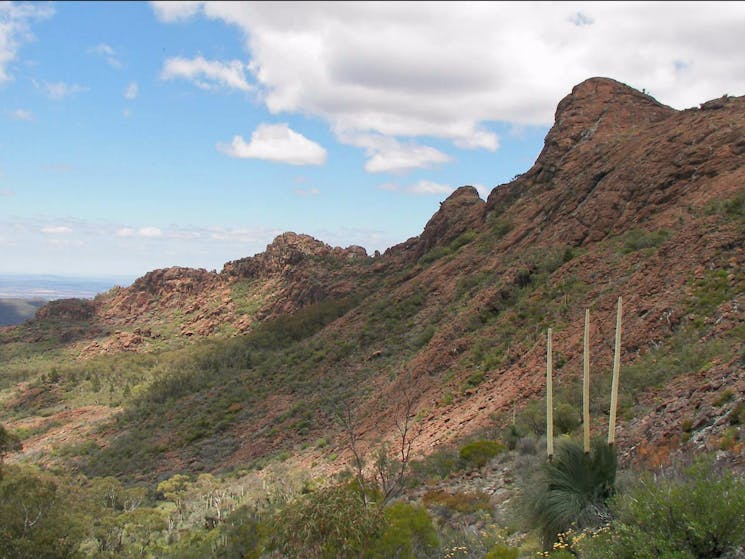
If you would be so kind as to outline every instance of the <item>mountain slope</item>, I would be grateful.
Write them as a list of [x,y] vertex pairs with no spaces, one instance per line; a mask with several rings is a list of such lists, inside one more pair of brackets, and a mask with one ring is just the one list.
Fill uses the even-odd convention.
[[[370,258],[360,247],[332,248],[310,237],[288,233],[277,238],[262,254],[226,264],[220,273],[179,268],[152,271],[128,288],[112,290],[91,302],[61,301],[40,309],[35,322],[2,332],[1,350],[9,365],[3,382],[5,406],[22,416],[10,426],[22,426],[43,412],[54,416],[61,407],[91,405],[108,409],[86,444],[66,452],[86,471],[152,477],[179,471],[222,470],[279,457],[324,471],[344,466],[345,439],[333,415],[349,405],[358,417],[357,429],[367,444],[393,437],[402,394],[414,395],[418,430],[415,452],[423,454],[484,429],[501,429],[517,413],[527,421],[534,410],[528,402],[542,396],[545,371],[545,328],[553,327],[558,400],[578,410],[584,309],[592,311],[593,425],[598,434],[604,429],[617,297],[624,297],[621,418],[618,439],[623,461],[657,461],[682,445],[698,448],[740,444],[729,430],[739,402],[745,399],[745,254],[745,98],[724,97],[678,112],[614,80],[595,77],[580,84],[557,106],[555,123],[534,166],[511,182],[493,189],[485,203],[471,186],[461,187],[444,202],[419,235]],[[31,447],[64,429],[64,422],[31,438]]]

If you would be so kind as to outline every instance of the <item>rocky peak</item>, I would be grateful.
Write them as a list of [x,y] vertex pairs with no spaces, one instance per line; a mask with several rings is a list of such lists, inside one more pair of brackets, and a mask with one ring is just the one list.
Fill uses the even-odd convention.
[[158,269],[147,273],[133,282],[130,290],[133,292],[146,292],[155,295],[177,292],[180,293],[190,293],[198,291],[211,280],[216,279],[216,274],[202,269],[196,269],[185,267],[169,267],[171,268]]
[[358,246],[351,246],[347,248],[333,247],[308,235],[291,232],[287,232],[278,236],[267,246],[265,251],[254,256],[228,262],[223,267],[222,274],[231,277],[252,277],[267,276],[279,273],[284,273],[291,267],[295,266],[309,257],[321,257],[330,256],[337,259],[344,260],[368,257],[365,249]]
[[94,303],[87,300],[74,298],[51,301],[37,311],[35,315],[35,320],[55,319],[74,322],[87,320],[93,317],[97,308]]
[[677,114],[676,110],[657,102],[654,98],[627,85],[609,78],[595,77],[584,81],[573,88],[570,94],[563,98],[558,105],[555,114],[555,122],[545,139],[544,147],[532,169],[526,174],[526,178],[532,178],[537,182],[549,182],[560,164],[562,158],[579,145],[593,138],[597,141],[605,141],[616,136],[620,133],[638,127],[643,128]]
[[439,209],[427,223],[420,237],[417,249],[418,257],[437,245],[446,245],[468,230],[477,228],[483,219],[484,202],[480,197],[476,189],[472,186],[462,186],[454,191],[446,200],[442,202]]

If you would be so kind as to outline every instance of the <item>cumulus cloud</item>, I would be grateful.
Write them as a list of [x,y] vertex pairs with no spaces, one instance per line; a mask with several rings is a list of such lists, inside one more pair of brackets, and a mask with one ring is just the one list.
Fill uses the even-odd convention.
[[365,171],[372,173],[404,173],[414,169],[429,168],[437,164],[445,163],[451,160],[449,156],[434,148],[417,144],[413,142],[402,143],[394,138],[372,134],[359,134],[344,132],[337,132],[338,136],[341,141],[364,149],[369,158],[365,165]]
[[203,89],[227,88],[248,91],[252,90],[253,86],[247,82],[245,71],[247,67],[242,61],[235,60],[224,62],[207,60],[201,56],[191,59],[178,57],[166,59],[161,74],[161,79],[168,80],[179,78],[188,80]]
[[139,90],[138,84],[135,82],[131,82],[125,89],[123,94],[126,100],[134,100],[138,96]]
[[92,53],[105,59],[108,64],[114,68],[118,69],[122,67],[122,63],[118,58],[114,49],[110,45],[102,43],[94,47],[90,48],[88,52]]
[[0,2],[0,84],[13,79],[8,67],[17,59],[18,52],[23,44],[30,41],[34,38],[29,25],[31,21],[48,18],[54,14],[54,9],[47,5],[38,5],[31,3],[17,4],[10,2]]
[[155,12],[163,22],[195,17],[218,19],[243,30],[252,73],[261,92],[261,98],[271,112],[307,114],[324,118],[333,128],[402,138],[425,136],[449,139],[462,148],[497,149],[499,140],[488,124],[497,121],[528,125],[551,125],[557,102],[578,83],[592,76],[609,76],[651,93],[662,102],[682,109],[724,94],[745,94],[745,58],[742,51],[742,30],[745,26],[745,2],[671,4],[663,2],[588,3],[584,2],[530,3],[429,3],[424,7],[417,3],[276,4],[272,3],[195,2],[170,5],[155,3]]
[[286,123],[273,125],[267,124],[260,124],[252,134],[249,142],[245,141],[242,136],[236,135],[230,144],[219,143],[216,148],[230,157],[241,158],[252,158],[297,165],[322,165],[326,159],[326,151],[322,146],[289,128]]
[[420,180],[415,183],[403,186],[396,183],[389,182],[380,185],[378,188],[389,191],[400,191],[415,195],[450,195],[455,190],[452,186],[427,180]]

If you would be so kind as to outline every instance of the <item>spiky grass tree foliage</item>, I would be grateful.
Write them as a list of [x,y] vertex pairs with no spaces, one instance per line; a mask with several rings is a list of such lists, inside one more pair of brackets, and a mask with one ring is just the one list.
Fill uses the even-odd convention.
[[583,445],[572,440],[563,439],[558,443],[553,460],[544,465],[539,481],[534,486],[534,494],[528,499],[531,522],[542,531],[544,549],[550,549],[559,534],[571,528],[581,529],[599,525],[607,515],[606,502],[614,492],[617,464],[615,448],[601,443],[594,444],[591,453],[585,453]]

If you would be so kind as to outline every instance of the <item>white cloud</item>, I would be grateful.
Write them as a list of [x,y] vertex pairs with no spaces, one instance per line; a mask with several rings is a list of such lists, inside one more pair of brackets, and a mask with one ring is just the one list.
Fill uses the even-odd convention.
[[326,159],[326,151],[322,146],[289,128],[287,124],[282,123],[274,125],[264,124],[259,125],[253,133],[248,143],[240,136],[235,136],[230,144],[218,144],[216,149],[232,157],[239,158],[254,158],[296,165],[322,165]]
[[131,82],[125,89],[123,94],[126,99],[130,100],[134,100],[138,96],[139,90],[138,84],[135,82]]
[[29,26],[29,21],[48,18],[54,14],[54,9],[47,5],[36,5],[31,3],[17,4],[10,2],[0,2],[0,84],[11,80],[12,76],[9,71],[9,66],[16,61],[18,52],[22,45],[34,39]]
[[487,199],[492,189],[489,188],[484,185],[476,183],[472,185],[477,191],[478,192],[480,197],[485,200]]
[[69,84],[65,82],[43,82],[43,88],[50,99],[56,100],[60,100],[88,90],[88,88],[77,84]]
[[417,195],[450,195],[454,190],[454,188],[448,185],[426,180],[420,180],[415,183],[403,186],[396,183],[390,183],[390,182],[379,185],[380,189],[394,192],[399,191]]
[[10,116],[14,119],[20,121],[33,121],[33,114],[30,110],[22,109],[17,109],[10,112]]
[[142,237],[151,238],[160,237],[164,234],[161,229],[153,226],[147,226],[137,229],[135,229],[128,227],[119,228],[116,232],[116,236],[121,237]]
[[159,237],[163,234],[160,228],[150,226],[148,227],[139,228],[138,232],[139,236],[146,237]]
[[115,53],[113,48],[107,44],[102,43],[98,45],[89,49],[90,52],[101,55],[106,56],[114,56]]
[[393,138],[380,135],[368,134],[360,134],[345,132],[336,132],[341,141],[364,149],[368,157],[365,167],[366,171],[372,173],[386,172],[391,173],[403,173],[420,168],[430,168],[437,164],[445,163],[451,160],[449,156],[434,148],[417,144],[412,142],[403,143]]
[[294,190],[295,194],[302,197],[316,196],[320,194],[320,190],[314,187],[307,189],[301,189],[299,188]]
[[114,68],[120,69],[122,67],[122,63],[118,58],[114,49],[109,45],[105,43],[102,43],[94,47],[90,48],[88,52],[100,56],[104,58],[108,64]]
[[[335,129],[402,137],[430,136],[452,140],[460,147],[496,149],[499,140],[487,124],[496,121],[530,125],[551,125],[557,102],[578,83],[592,76],[607,76],[651,92],[662,102],[681,109],[724,94],[745,94],[745,54],[741,35],[745,25],[745,3],[588,2],[392,3],[256,3],[212,2],[154,6],[163,22],[200,15],[239,27],[244,33],[251,68],[263,100],[272,113],[295,113],[322,117]],[[687,69],[680,71],[675,61],[685,61]]]
[[15,193],[12,189],[6,188],[2,188],[4,189],[0,189],[0,196],[5,197],[11,197],[15,195]]
[[49,225],[51,226],[46,226],[41,229],[42,233],[54,235],[61,234],[69,234],[73,231],[71,227],[67,226],[53,226]]
[[175,1],[153,1],[151,4],[158,19],[164,22],[174,22],[186,19],[196,14],[203,2]]
[[248,82],[245,75],[246,65],[240,61],[236,60],[225,62],[205,60],[201,55],[193,59],[179,58],[170,58],[165,61],[161,74],[161,79],[166,80],[181,78],[192,82],[202,89],[214,89],[222,87],[248,91],[255,89]]
[[450,186],[425,180],[421,180],[407,188],[408,191],[414,194],[431,195],[450,194],[454,189]]

